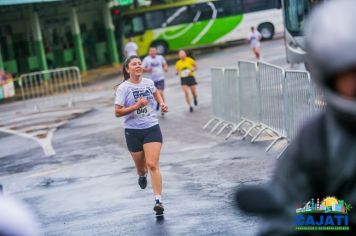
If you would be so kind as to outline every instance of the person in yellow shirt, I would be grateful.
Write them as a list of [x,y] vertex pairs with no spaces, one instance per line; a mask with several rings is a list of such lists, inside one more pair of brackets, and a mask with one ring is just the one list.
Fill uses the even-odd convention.
[[179,52],[179,56],[180,60],[177,61],[176,66],[176,71],[180,78],[181,82],[182,89],[185,95],[185,100],[189,107],[189,111],[193,113],[193,108],[191,104],[191,98],[190,100],[189,89],[193,97],[195,107],[196,106],[198,105],[196,87],[197,83],[195,77],[195,72],[197,69],[196,63],[195,62],[192,58],[187,56],[187,54],[184,50],[180,50]]

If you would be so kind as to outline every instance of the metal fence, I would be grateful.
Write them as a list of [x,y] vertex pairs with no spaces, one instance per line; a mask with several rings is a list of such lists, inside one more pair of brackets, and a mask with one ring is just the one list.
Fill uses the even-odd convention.
[[[288,142],[296,136],[304,121],[325,108],[325,104],[322,91],[315,86],[311,81],[309,73],[305,71],[298,71],[286,70],[271,64],[261,62],[239,61],[237,68],[212,68],[211,72],[212,78],[212,105],[214,117],[202,128],[206,129],[212,126],[211,133],[217,130],[217,135],[221,134],[224,129],[231,128],[225,138],[228,139],[231,135],[237,131],[245,132],[243,138],[245,138],[249,135],[252,137],[251,142],[253,142],[264,132],[274,137],[273,142],[266,148],[266,152],[277,142],[282,139],[286,139]],[[254,129],[256,131],[254,135],[251,134]],[[245,130],[243,126],[249,127]]]
[[207,124],[202,128],[207,128],[210,124],[214,124],[213,128],[211,129],[211,133],[215,131],[217,127],[223,123],[224,122],[223,117],[223,112],[224,107],[220,105],[223,100],[222,95],[223,97],[223,94],[221,90],[222,86],[222,82],[224,78],[224,69],[222,68],[212,68],[211,72],[212,76],[212,87],[211,85],[212,91],[212,108],[213,118],[208,121]]
[[284,103],[288,104],[285,111],[286,117],[286,130],[287,134],[286,136],[289,140],[295,137],[298,131],[302,125],[305,120],[311,117],[314,113],[313,103],[314,99],[313,92],[314,94],[314,89],[311,82],[310,77],[308,72],[294,71],[287,71],[285,75],[285,92],[287,101]]
[[[39,109],[40,106],[46,104],[62,103],[66,103],[68,106],[72,106],[75,101],[82,99],[82,92],[81,94],[82,86],[80,72],[77,67],[69,67],[67,68],[63,68],[43,71],[30,73],[21,75],[18,81],[21,91],[22,100],[28,104],[34,105],[35,109]],[[47,97],[47,99],[40,99],[44,97]]]
[[[260,99],[258,89],[259,91],[259,85],[257,80],[258,76],[257,64],[253,62],[245,61],[239,61],[238,64],[239,74],[238,81],[239,85],[238,96],[240,98],[241,116],[241,121],[235,129],[236,130],[245,123],[249,123],[251,125],[250,129],[245,132],[245,136],[243,138],[250,134],[251,131],[259,126],[260,120]],[[226,139],[230,137],[226,136]],[[248,104],[247,106],[244,104]]]

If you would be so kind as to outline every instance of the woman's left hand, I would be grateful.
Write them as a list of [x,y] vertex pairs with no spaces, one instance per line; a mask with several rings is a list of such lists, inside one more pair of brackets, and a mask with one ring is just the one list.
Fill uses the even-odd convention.
[[165,113],[168,112],[168,107],[163,101],[161,104],[160,102],[161,111]]

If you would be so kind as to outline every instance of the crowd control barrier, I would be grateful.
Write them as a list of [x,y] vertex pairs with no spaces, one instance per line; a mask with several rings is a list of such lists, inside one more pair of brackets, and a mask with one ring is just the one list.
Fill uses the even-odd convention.
[[325,103],[322,91],[311,81],[309,73],[305,71],[285,70],[277,66],[263,62],[239,61],[236,68],[211,68],[212,98],[212,105],[213,117],[204,125],[203,129],[210,129],[210,132],[219,135],[226,129],[228,130],[225,140],[238,131],[243,132],[243,139],[251,135],[251,142],[255,142],[263,132],[273,137],[273,141],[266,149],[267,152],[276,143],[280,140],[284,139],[290,142],[297,134],[303,123],[313,115],[325,109]]

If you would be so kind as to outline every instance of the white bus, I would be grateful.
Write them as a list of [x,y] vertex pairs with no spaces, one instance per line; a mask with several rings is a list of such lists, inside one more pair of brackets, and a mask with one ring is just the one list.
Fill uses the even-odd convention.
[[176,51],[180,49],[187,49],[222,44],[231,41],[241,40],[246,38],[252,25],[259,30],[264,39],[271,39],[275,33],[283,33],[283,16],[281,8],[280,0],[182,0],[174,3],[145,7],[125,12],[122,14],[124,43],[131,37],[139,46],[138,55],[146,55],[150,46],[155,46],[160,54],[164,54],[171,51]]

